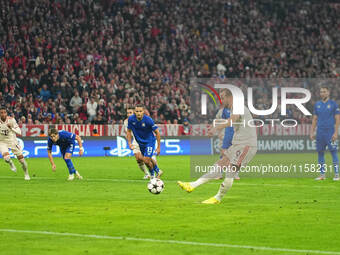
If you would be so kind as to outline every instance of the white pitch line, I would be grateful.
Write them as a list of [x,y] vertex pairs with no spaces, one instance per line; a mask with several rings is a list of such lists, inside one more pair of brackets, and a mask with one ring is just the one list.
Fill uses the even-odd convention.
[[23,230],[11,229],[0,229],[0,232],[23,233],[43,235],[75,237],[89,238],[98,239],[120,240],[125,241],[135,241],[157,243],[173,244],[186,245],[197,246],[218,247],[225,248],[248,249],[260,250],[271,251],[283,252],[302,253],[327,254],[336,255],[340,255],[340,252],[333,251],[311,250],[295,249],[281,248],[277,248],[261,246],[240,245],[221,243],[210,243],[189,241],[169,240],[130,237],[116,236],[99,235],[91,234],[67,233],[58,232],[42,231]]
[[[284,187],[306,187],[311,188],[309,187],[318,188],[338,188],[337,186],[321,185],[314,185],[312,182],[310,185],[300,184],[291,184],[279,183],[275,184],[271,183],[260,183],[262,184],[254,183],[243,183],[240,181],[236,181],[238,182],[234,182],[234,185],[249,186],[263,186]],[[98,181],[119,182],[123,182],[142,183],[146,183],[147,181],[148,180],[128,179],[118,179],[112,178],[114,179],[104,178],[88,178],[84,177],[83,181],[87,181],[94,182]],[[40,177],[32,177],[33,181],[34,179],[41,180],[56,180],[60,178]],[[0,179],[23,179],[23,177],[13,176],[0,176]],[[165,180],[165,182],[170,183],[174,183],[178,181],[174,180]],[[216,185],[216,181],[211,183],[207,183],[205,184]]]

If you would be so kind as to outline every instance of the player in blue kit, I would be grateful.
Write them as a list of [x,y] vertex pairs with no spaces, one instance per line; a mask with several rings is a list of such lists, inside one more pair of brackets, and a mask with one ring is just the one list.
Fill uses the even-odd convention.
[[79,155],[82,156],[84,151],[82,144],[81,138],[76,134],[65,131],[59,131],[53,128],[48,131],[48,157],[52,166],[52,170],[55,172],[56,166],[53,160],[52,151],[52,145],[58,145],[64,160],[67,166],[69,171],[69,175],[68,180],[71,181],[76,177],[79,179],[82,179],[82,176],[75,169],[71,160],[73,153],[75,145],[75,141],[77,141],[79,145]]
[[132,132],[139,146],[140,151],[143,157],[142,159],[145,164],[148,168],[152,177],[160,178],[163,172],[158,168],[157,163],[152,157],[155,150],[156,138],[157,142],[156,154],[159,155],[160,151],[160,133],[157,126],[154,122],[151,117],[144,115],[144,106],[139,104],[135,108],[135,114],[134,114],[128,118],[127,137],[128,143],[131,150],[133,150],[134,146],[132,143]]
[[[329,99],[330,92],[327,86],[322,86],[320,89],[321,100],[317,102],[314,107],[311,132],[310,137],[313,141],[316,138],[316,143],[318,155],[318,163],[321,167],[320,168],[320,176],[315,179],[318,180],[325,180],[325,162],[324,153],[327,146],[331,153],[333,161],[333,167],[335,175],[333,179],[335,181],[339,181],[339,161],[338,159],[337,148],[338,130],[340,122],[340,110],[336,102]],[[316,130],[316,136],[315,135],[315,128]]]

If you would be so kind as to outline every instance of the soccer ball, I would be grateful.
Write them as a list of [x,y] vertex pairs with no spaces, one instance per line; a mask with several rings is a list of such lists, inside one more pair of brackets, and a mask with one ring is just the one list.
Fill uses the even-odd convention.
[[150,193],[155,194],[159,194],[163,191],[164,187],[164,183],[161,179],[155,178],[153,178],[148,182],[147,187]]

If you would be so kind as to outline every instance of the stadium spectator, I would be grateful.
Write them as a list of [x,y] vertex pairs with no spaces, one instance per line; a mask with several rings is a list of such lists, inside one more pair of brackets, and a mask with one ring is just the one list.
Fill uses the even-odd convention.
[[40,92],[40,95],[43,101],[43,102],[47,102],[49,98],[50,99],[51,97],[51,93],[48,89],[47,85],[45,84],[44,83]]
[[86,108],[87,106],[87,113],[89,117],[90,118],[88,118],[90,122],[92,122],[96,116],[97,114],[97,107],[98,105],[96,101],[95,103],[95,99],[96,98],[92,97],[91,98],[87,103]]
[[101,136],[98,134],[98,130],[97,129],[93,129],[92,134],[92,136]]
[[47,137],[43,129],[41,129],[40,132],[39,137]]
[[183,122],[183,130],[182,135],[190,135],[191,133],[191,129],[188,119],[184,119]]
[[74,95],[71,99],[70,101],[70,105],[72,108],[73,113],[79,112],[78,111],[80,107],[81,107],[83,102],[81,97],[79,96],[79,92],[76,90],[75,89]]

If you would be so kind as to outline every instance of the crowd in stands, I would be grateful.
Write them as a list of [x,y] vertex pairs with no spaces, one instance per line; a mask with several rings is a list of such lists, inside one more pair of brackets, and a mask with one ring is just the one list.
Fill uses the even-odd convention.
[[[35,124],[89,123],[102,124],[121,123],[126,117],[125,109],[128,104],[143,103],[157,123],[183,123],[185,118],[192,122],[197,116],[191,113],[190,90],[190,77],[238,78],[248,80],[252,78],[337,78],[340,73],[340,4],[320,1],[228,0],[103,0],[0,0],[0,103],[6,105],[20,123]],[[271,92],[272,86],[263,86],[256,94],[255,102],[259,106],[264,105]],[[340,96],[337,89],[337,82],[331,82],[332,98],[339,100]],[[312,103],[317,99],[317,87],[306,81],[305,86],[314,93]]]

